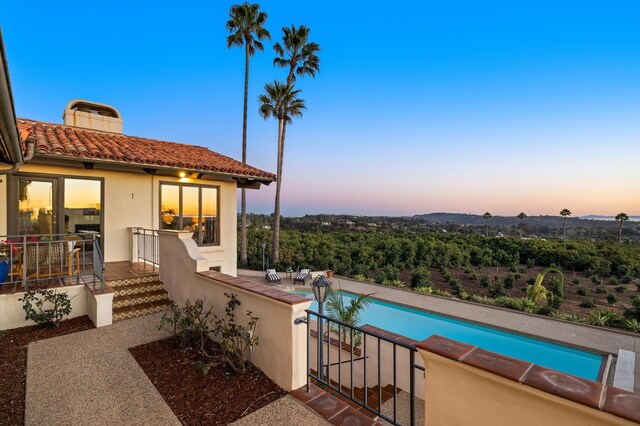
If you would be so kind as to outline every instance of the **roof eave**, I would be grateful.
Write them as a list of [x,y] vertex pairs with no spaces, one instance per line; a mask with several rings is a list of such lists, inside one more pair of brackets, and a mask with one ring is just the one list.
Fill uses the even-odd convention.
[[5,160],[10,163],[22,163],[24,159],[21,147],[20,138],[20,133],[18,129],[8,68],[8,64],[1,29],[0,30],[0,152],[1,160]]
[[200,174],[216,176],[222,176],[237,181],[240,188],[246,180],[250,185],[249,181],[258,182],[261,184],[268,185],[276,179],[274,178],[254,175],[233,173],[219,171],[188,168],[179,168],[171,166],[165,166],[147,163],[139,163],[123,162],[114,160],[93,158],[73,157],[50,154],[36,153],[33,160],[30,162],[35,163],[42,159],[44,163],[55,163],[61,160],[80,164],[89,163],[97,164],[105,166],[111,166],[119,169],[132,170],[143,172],[147,172],[148,169],[159,170],[167,172],[173,172],[177,175],[181,172],[192,174]]

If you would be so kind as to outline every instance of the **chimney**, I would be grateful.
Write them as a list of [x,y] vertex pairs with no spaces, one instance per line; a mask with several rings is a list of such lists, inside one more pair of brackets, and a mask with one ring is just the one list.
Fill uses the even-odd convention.
[[65,125],[101,131],[121,134],[123,131],[123,121],[118,110],[111,106],[99,103],[77,99],[68,103],[63,114],[63,122]]

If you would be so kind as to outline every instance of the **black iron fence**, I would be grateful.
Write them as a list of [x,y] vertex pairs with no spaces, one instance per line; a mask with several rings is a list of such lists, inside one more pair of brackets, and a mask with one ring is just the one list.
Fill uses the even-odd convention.
[[[331,317],[307,310],[306,322],[307,326],[307,392],[312,381],[354,402],[380,418],[394,425],[401,425],[401,417],[409,419],[409,425],[414,425],[416,421],[416,374],[423,380],[424,367],[416,363],[416,348],[410,344],[387,337],[368,329],[351,325]],[[399,393],[403,390],[408,393],[408,406],[399,407]],[[312,347],[312,337],[316,337],[316,355]],[[384,399],[392,409],[383,409]],[[409,411],[401,416],[399,410]],[[316,358],[313,363],[312,356]],[[401,386],[409,388],[404,390]]]
[[159,266],[159,238],[156,230],[140,228],[135,228],[133,234],[136,239],[138,263],[139,262],[152,265],[153,270],[154,269]]

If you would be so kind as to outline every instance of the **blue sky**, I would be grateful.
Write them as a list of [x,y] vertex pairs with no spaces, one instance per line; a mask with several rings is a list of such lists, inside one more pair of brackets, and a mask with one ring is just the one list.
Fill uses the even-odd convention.
[[[267,26],[276,42],[282,26],[300,23],[312,27],[312,39],[321,45],[321,72],[317,77],[298,80],[309,110],[287,130],[282,200],[284,214],[335,213],[406,215],[440,211],[504,214],[556,214],[565,206],[577,214],[640,214],[640,38],[638,1],[536,1],[417,1],[404,4],[386,1],[259,2],[269,15]],[[230,156],[240,158],[244,54],[241,49],[227,49],[225,24],[231,1],[183,2],[65,2],[0,0],[0,22],[4,35],[18,116],[61,123],[63,107],[73,98],[83,98],[114,105],[123,113],[126,134],[204,145]],[[257,98],[266,82],[285,78],[285,71],[272,67],[271,43],[251,60],[249,119],[249,163],[275,172],[276,156],[276,122],[263,120],[257,113]],[[249,192],[249,212],[272,212],[275,184],[265,189]]]

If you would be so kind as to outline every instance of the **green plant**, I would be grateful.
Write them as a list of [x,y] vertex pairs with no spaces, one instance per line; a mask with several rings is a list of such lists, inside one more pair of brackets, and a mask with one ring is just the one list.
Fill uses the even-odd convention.
[[399,287],[405,287],[405,283],[402,281],[398,279],[391,280],[387,279],[381,283],[381,284],[393,287],[401,288]]
[[625,321],[625,324],[627,328],[635,332],[640,333],[640,322],[634,318],[633,319],[629,319]]
[[490,305],[495,305],[497,304],[495,299],[486,296],[476,295],[471,295],[469,299],[470,300],[479,303]]
[[252,360],[253,351],[253,347],[259,344],[259,340],[255,332],[259,318],[254,316],[252,312],[247,309],[246,314],[248,320],[246,326],[240,324],[236,321],[235,310],[241,303],[235,294],[224,293],[228,300],[225,309],[225,318],[215,318],[213,331],[223,351],[225,363],[234,370],[234,372],[240,374],[246,371]]
[[619,293],[621,293],[625,292],[626,288],[624,285],[620,285],[620,286],[615,287],[615,291]]
[[640,321],[640,296],[634,296],[631,300],[632,306],[624,311],[624,317],[628,319],[635,319],[639,321]]
[[604,287],[600,286],[597,286],[596,289],[596,293],[599,294],[606,294],[607,292],[607,291]]
[[488,291],[489,295],[493,297],[497,297],[501,296],[505,294],[503,285],[501,280],[498,279],[493,282],[489,287]]
[[580,280],[576,277],[575,276],[572,280],[572,282],[574,285],[578,285],[580,284]]
[[489,276],[483,275],[480,279],[480,284],[482,288],[488,288],[491,283],[491,278],[490,280]]
[[[370,298],[375,294],[361,294],[356,298],[349,298],[349,301],[346,305],[340,287],[338,291],[331,290],[327,302],[327,309],[329,315],[339,320],[354,326],[358,326],[360,321],[360,316],[362,312],[371,302]],[[331,332],[339,335],[341,341],[348,344],[350,340],[351,332],[343,327],[339,331],[337,325],[331,325]],[[354,334],[354,345],[359,346],[361,342],[361,333],[356,331]],[[431,287],[421,287],[421,289]]]
[[557,268],[547,268],[537,275],[534,285],[528,285],[526,291],[527,298],[534,302],[536,304],[540,304],[542,300],[546,300],[548,304],[550,298],[553,302],[554,293],[543,286],[542,283],[546,274],[550,272],[559,274],[560,278],[559,284],[556,285],[559,294],[564,294],[562,289],[564,280],[564,274]]
[[588,292],[588,288],[586,286],[582,285],[578,285],[577,290],[576,289],[577,294],[583,296],[587,296]]
[[38,324],[51,328],[56,326],[72,311],[71,302],[67,292],[59,293],[55,290],[41,289],[29,290],[25,292],[23,297],[18,300],[23,302],[23,309],[25,312],[25,320],[32,320]]
[[411,282],[411,286],[415,288],[416,287],[423,287],[432,285],[431,274],[429,270],[424,267],[415,269],[412,273]]
[[595,306],[595,301],[592,299],[588,299],[583,301],[577,306],[584,308],[594,308]]
[[615,285],[619,285],[619,281],[614,277],[611,277],[608,282],[607,284],[610,285],[614,286]]
[[598,310],[592,310],[588,315],[587,320],[590,324],[600,326],[606,326],[613,322],[616,319],[617,315],[613,312],[607,309],[602,309]]
[[1,338],[6,336],[6,330],[0,330],[0,338]]
[[209,335],[212,331],[211,323],[215,318],[212,307],[205,309],[203,298],[195,301],[187,300],[183,309],[173,302],[171,306],[171,311],[164,314],[161,319],[158,329],[164,329],[169,332],[177,339],[179,346],[183,349],[192,349],[198,352],[201,356],[208,357],[211,355],[207,352],[206,346],[209,341]]
[[607,302],[611,305],[616,305],[614,304],[618,302],[618,299],[615,294],[611,293],[607,295]]
[[516,280],[515,278],[515,274],[511,273],[510,273],[503,279],[504,287],[504,288],[509,289],[513,288],[513,285]]
[[590,277],[592,282],[596,285],[600,285],[603,283],[602,278],[601,278],[597,275],[593,275]]

